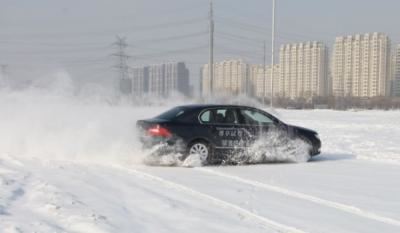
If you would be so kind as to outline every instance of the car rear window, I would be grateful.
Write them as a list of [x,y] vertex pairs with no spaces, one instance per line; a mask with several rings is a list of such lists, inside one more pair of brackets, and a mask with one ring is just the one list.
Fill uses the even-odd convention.
[[167,120],[171,120],[176,118],[184,114],[185,112],[185,110],[183,108],[179,107],[175,107],[155,117],[155,118]]
[[208,111],[203,112],[200,117],[200,120],[204,123],[209,123],[211,122],[211,118],[212,114],[211,115],[211,110],[206,110]]

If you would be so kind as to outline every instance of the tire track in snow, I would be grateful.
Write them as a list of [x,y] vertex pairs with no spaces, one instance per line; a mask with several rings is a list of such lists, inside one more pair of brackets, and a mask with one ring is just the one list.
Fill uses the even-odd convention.
[[306,232],[293,227],[289,226],[279,223],[267,218],[256,214],[250,211],[238,206],[233,204],[214,197],[210,195],[197,191],[184,185],[179,184],[145,172],[135,169],[131,168],[127,168],[119,166],[113,166],[119,169],[124,170],[131,174],[143,179],[147,179],[161,183],[163,185],[182,193],[188,194],[197,198],[211,203],[221,208],[233,211],[237,213],[257,221],[262,225],[268,230],[274,229],[278,232],[302,233],[306,233]]
[[203,168],[193,168],[198,171],[215,175],[221,177],[229,179],[246,184],[256,187],[286,195],[295,198],[311,202],[328,207],[336,209],[355,215],[365,218],[400,227],[400,221],[398,220],[376,214],[372,212],[368,211],[349,205],[344,204],[337,202],[327,200],[317,197],[299,192],[293,191],[273,185],[267,184],[257,181],[247,179],[225,173],[216,171],[211,169]]

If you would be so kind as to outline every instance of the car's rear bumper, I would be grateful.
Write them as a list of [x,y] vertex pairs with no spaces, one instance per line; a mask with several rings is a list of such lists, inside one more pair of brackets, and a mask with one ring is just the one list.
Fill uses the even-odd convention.
[[142,147],[145,149],[151,149],[159,145],[165,145],[169,147],[170,148],[170,152],[177,153],[183,153],[186,149],[186,147],[182,140],[178,140],[178,139],[174,137],[169,138],[161,137],[144,136],[140,137],[140,139],[141,144],[142,142]]
[[148,148],[150,148],[157,145],[166,143],[171,144],[171,141],[170,143],[169,139],[162,137],[157,137],[145,136],[141,136],[139,139],[143,146],[143,147]]

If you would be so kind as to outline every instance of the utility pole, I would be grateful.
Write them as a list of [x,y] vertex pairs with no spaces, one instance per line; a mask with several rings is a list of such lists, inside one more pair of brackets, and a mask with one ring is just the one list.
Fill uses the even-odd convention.
[[[114,67],[116,68],[118,72],[119,80],[116,81],[119,82],[116,86],[118,88],[119,86],[119,91],[123,92],[123,93],[127,91],[128,93],[131,86],[126,87],[125,85],[130,85],[126,83],[129,78],[128,75],[128,61],[129,57],[126,53],[127,44],[126,42],[126,38],[117,36],[117,40],[114,44],[117,48],[117,52],[111,55],[117,58],[117,63]],[[127,88],[129,89],[124,89]]]
[[263,46],[263,98],[262,102],[263,100],[263,105],[265,105],[266,91],[266,43],[264,39]]
[[0,64],[0,74],[4,77],[5,77],[7,73],[7,69],[8,65],[4,64]]
[[214,73],[214,28],[213,9],[213,4],[212,0],[210,0],[209,13],[209,82],[210,94],[211,98],[213,95],[213,91]]
[[272,0],[272,37],[271,60],[271,74],[270,79],[271,83],[270,92],[270,107],[272,110],[273,106],[273,82],[274,76],[273,78],[274,70],[274,59],[275,41],[275,10],[276,6],[275,4],[275,0]]
[[0,86],[2,85],[6,85],[4,84],[8,81],[6,80],[7,78],[7,71],[8,65],[4,64],[0,64]]

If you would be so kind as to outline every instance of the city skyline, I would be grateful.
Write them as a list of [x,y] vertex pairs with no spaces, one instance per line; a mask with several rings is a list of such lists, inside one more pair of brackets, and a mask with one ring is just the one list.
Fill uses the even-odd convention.
[[[3,5],[0,11],[0,23],[2,27],[0,34],[0,64],[7,64],[9,73],[17,77],[32,79],[44,73],[62,69],[70,73],[74,79],[95,82],[115,77],[115,72],[110,68],[115,62],[108,56],[116,51],[111,45],[115,39],[115,35],[125,35],[129,42],[130,66],[158,63],[174,60],[185,61],[190,69],[195,85],[199,67],[207,60],[207,23],[208,1],[198,0],[171,0],[167,2],[158,0],[146,1],[120,1],[116,3],[105,1],[57,1],[41,0],[33,2],[3,0]],[[376,31],[380,31],[389,35],[396,44],[400,40],[400,34],[392,17],[397,15],[395,10],[400,2],[387,0],[383,2],[367,1],[341,1],[324,2],[307,0],[300,3],[287,0],[278,0],[277,5],[277,36],[276,49],[282,44],[313,40],[322,41],[330,47],[334,40],[335,36]],[[228,58],[241,58],[250,63],[261,64],[263,40],[267,40],[267,62],[269,64],[271,7],[270,1],[255,0],[243,5],[241,1],[214,0],[216,43],[215,60],[222,60]],[[372,11],[380,17],[369,17]],[[161,8],[155,9],[155,4]]]
[[[400,71],[400,44],[391,52],[390,38],[386,34],[375,32],[371,33],[336,36],[333,52],[329,56],[327,47],[324,43],[315,41],[285,44],[280,46],[279,57],[279,63],[274,65],[273,85],[273,97],[286,98],[294,100],[299,99],[312,100],[313,97],[327,97],[331,96],[340,97],[368,98],[375,97],[394,97],[399,96]],[[211,86],[208,73],[209,65],[205,64],[202,68],[202,96],[210,96],[210,87],[218,94],[238,95],[242,94],[263,99],[271,99],[271,87],[270,66],[265,66],[258,64],[250,64],[240,59],[232,59],[213,63],[213,67],[215,75]]]
[[170,63],[154,64],[140,67],[130,68],[129,72],[127,77],[119,80],[119,88],[121,95],[130,96],[134,98],[140,98],[146,95],[152,95],[155,97],[169,97],[174,94],[180,94],[185,96],[189,96],[193,93],[190,93],[191,87],[189,84],[190,74],[184,62],[168,62]]

